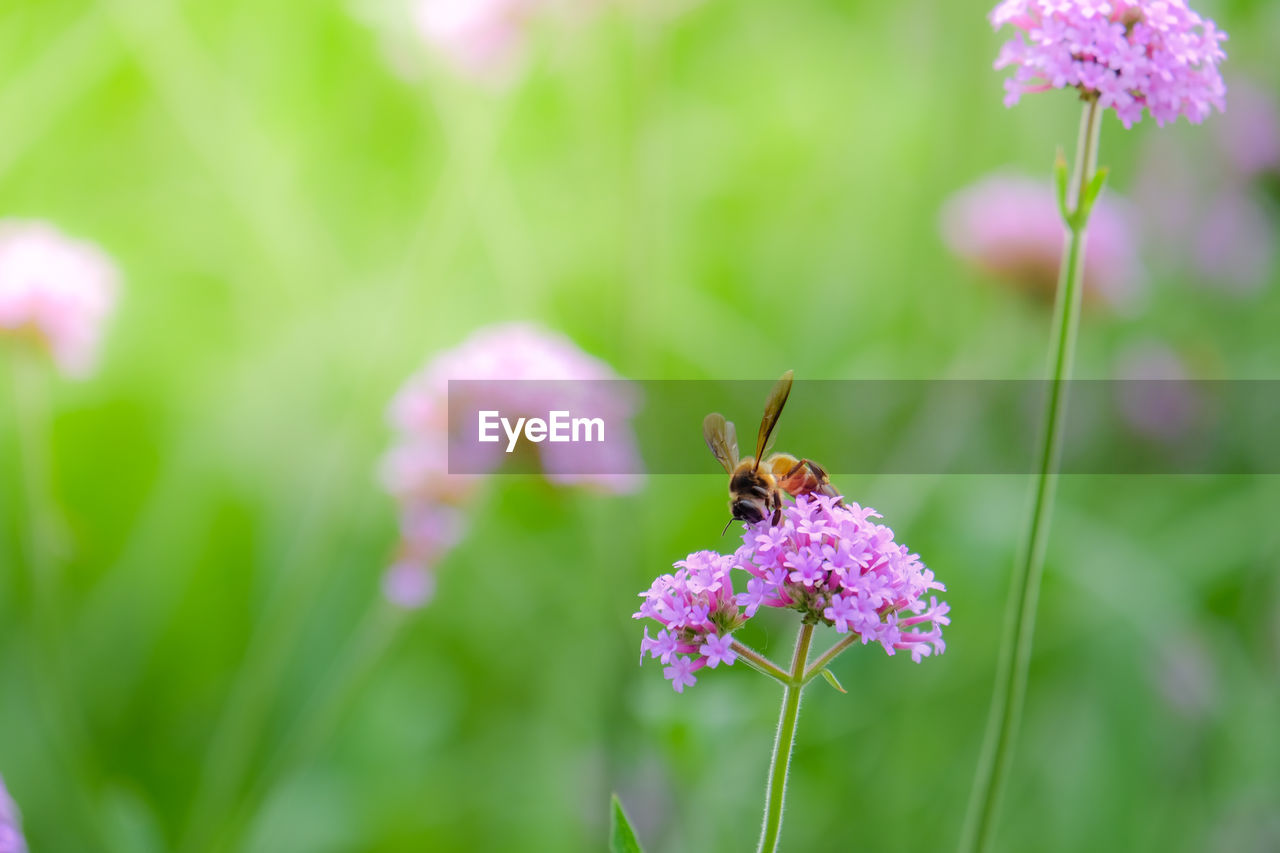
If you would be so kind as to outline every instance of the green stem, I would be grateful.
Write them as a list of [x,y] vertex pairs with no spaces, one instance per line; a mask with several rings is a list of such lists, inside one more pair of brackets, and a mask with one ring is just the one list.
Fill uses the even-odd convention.
[[1086,190],[1095,175],[1102,110],[1093,98],[1086,103],[1080,129],[1075,170],[1070,186],[1074,198],[1071,210],[1067,211],[1066,249],[1059,276],[1051,354],[1051,379],[1044,415],[1037,476],[1027,537],[1014,573],[994,691],[983,748],[966,817],[960,848],[966,853],[991,849],[1001,796],[1009,774],[1024,701],[1035,626],[1038,597],[1060,458],[1066,407],[1066,383],[1070,379],[1081,306],[1087,214]]
[[861,639],[861,634],[851,633],[833,646],[808,667],[803,676],[803,683],[807,683],[820,673],[833,659],[855,642]]
[[775,679],[784,684],[789,684],[791,675],[768,659],[738,641],[734,640],[731,647],[733,651],[749,665],[758,671]]
[[242,849],[245,835],[273,789],[330,738],[346,712],[351,708],[405,623],[408,613],[378,598],[331,671],[316,696],[302,708],[257,777],[244,783],[244,789],[236,793],[239,800],[226,814],[209,849],[228,850]]
[[307,606],[316,576],[298,568],[323,564],[319,556],[327,541],[317,530],[323,523],[330,496],[336,492],[331,484],[344,477],[346,458],[341,449],[350,424],[346,420],[340,425],[332,452],[324,455],[327,465],[317,465],[315,484],[306,490],[308,496],[288,547],[275,562],[280,589],[267,592],[262,615],[248,641],[243,664],[234,678],[221,716],[209,738],[208,756],[203,765],[191,806],[187,824],[175,848],[179,851],[202,851],[210,849],[209,840],[219,831],[227,812],[232,808],[254,761],[262,756],[259,741],[280,693],[274,688],[284,678],[312,610]]
[[57,579],[61,526],[51,480],[50,414],[41,357],[18,345],[0,354],[11,358],[14,402],[24,522],[21,561],[26,564],[32,601],[29,620],[32,637],[30,659],[32,688],[29,694],[33,708],[44,724],[50,765],[63,781],[64,804],[98,845],[108,850],[108,835],[98,815],[94,790],[95,764],[91,740],[79,713],[83,706],[75,701],[76,693],[59,647],[63,633],[58,614]]
[[795,646],[790,673],[787,680],[766,793],[766,811],[758,853],[772,853],[776,850],[781,828],[786,782],[795,733],[804,681],[805,666],[814,628],[812,624],[804,623],[801,628]]
[[53,557],[52,507],[48,477],[50,468],[46,406],[39,367],[32,355],[16,349],[11,353],[12,363],[22,494],[26,522],[24,556],[30,577],[36,618],[43,623],[52,610],[53,576],[56,566]]

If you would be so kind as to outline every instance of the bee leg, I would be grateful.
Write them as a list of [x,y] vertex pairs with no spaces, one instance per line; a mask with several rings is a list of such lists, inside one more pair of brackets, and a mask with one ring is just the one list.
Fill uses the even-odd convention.
[[837,505],[843,505],[842,496],[837,492],[830,482],[828,475],[822,467],[813,461],[803,458],[799,464],[807,466],[809,470],[817,479],[820,484],[818,491],[825,495],[837,498]]
[[[801,459],[782,476],[781,480],[786,481],[790,480],[795,475],[805,466],[808,461],[803,459]],[[807,463],[811,465],[813,463]]]
[[775,526],[779,524],[781,520],[782,510],[782,501],[780,491],[775,491],[772,496],[772,502],[774,506],[774,511],[772,517],[771,524]]

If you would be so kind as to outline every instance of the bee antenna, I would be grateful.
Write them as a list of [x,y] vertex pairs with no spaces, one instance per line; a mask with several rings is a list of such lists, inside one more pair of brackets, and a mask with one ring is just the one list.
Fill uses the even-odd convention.
[[735,519],[731,517],[722,530],[722,538],[727,531],[728,527],[732,524]]

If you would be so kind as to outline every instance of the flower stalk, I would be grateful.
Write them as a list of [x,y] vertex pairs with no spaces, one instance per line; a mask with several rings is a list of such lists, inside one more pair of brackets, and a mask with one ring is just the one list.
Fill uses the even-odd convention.
[[816,676],[841,653],[860,638],[856,635],[850,635],[845,637],[833,646],[810,665],[804,674],[802,681],[806,684]]
[[1000,800],[1010,767],[1024,702],[1035,628],[1037,604],[1059,467],[1067,401],[1067,383],[1071,375],[1081,309],[1086,235],[1089,214],[1107,173],[1096,166],[1102,112],[1097,96],[1085,98],[1073,176],[1068,184],[1065,164],[1060,155],[1057,167],[1060,206],[1066,227],[1065,250],[1059,276],[1050,357],[1051,380],[1045,406],[1034,495],[1026,539],[1014,572],[988,724],[960,847],[964,853],[991,849]]
[[23,532],[23,558],[27,565],[33,603],[33,618],[46,642],[53,642],[54,591],[56,586],[58,525],[50,478],[50,457],[48,409],[40,366],[34,353],[15,348],[6,355],[12,356],[12,379],[24,521]]
[[801,694],[805,685],[806,664],[814,626],[806,621],[801,627],[795,645],[789,679],[786,684],[766,793],[765,817],[758,849],[759,853],[771,853],[776,850],[781,828],[787,777],[799,713]]
[[783,684],[789,684],[792,675],[762,655],[738,641],[734,639],[731,648],[738,656],[754,669],[773,678]]

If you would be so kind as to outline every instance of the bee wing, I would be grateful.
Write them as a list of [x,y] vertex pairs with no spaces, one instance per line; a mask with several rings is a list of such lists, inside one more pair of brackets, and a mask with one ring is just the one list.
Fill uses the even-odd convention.
[[704,420],[703,428],[704,438],[708,447],[727,472],[732,474],[738,463],[739,454],[735,428],[731,422],[727,422],[720,413],[710,413]]
[[770,435],[770,436],[763,451],[759,456],[768,457],[776,442],[776,435]]
[[789,370],[780,378],[771,391],[767,401],[759,432],[756,451],[755,462],[757,469],[765,453],[769,440],[789,396],[793,380],[793,371]]

